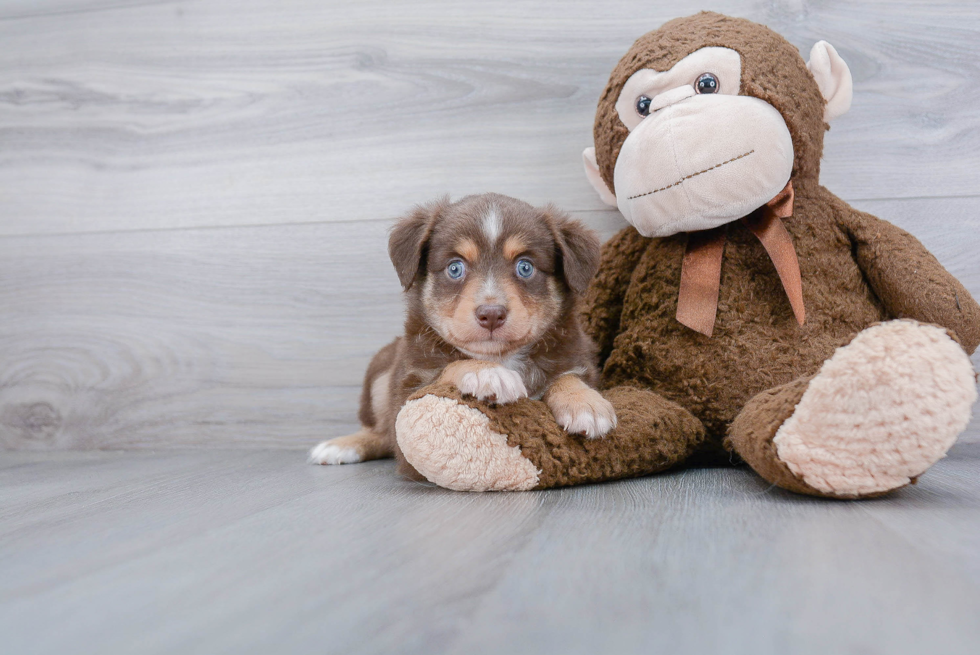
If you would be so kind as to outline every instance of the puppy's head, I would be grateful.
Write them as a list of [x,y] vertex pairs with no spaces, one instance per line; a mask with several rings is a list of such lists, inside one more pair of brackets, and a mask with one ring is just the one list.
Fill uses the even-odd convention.
[[572,310],[572,296],[583,291],[598,268],[600,243],[593,232],[553,207],[537,208],[516,199],[497,194],[484,194],[450,202],[448,198],[420,207],[397,223],[391,234],[388,250],[403,287],[415,298],[426,322],[447,342],[473,358],[502,357],[538,340],[561,317]]

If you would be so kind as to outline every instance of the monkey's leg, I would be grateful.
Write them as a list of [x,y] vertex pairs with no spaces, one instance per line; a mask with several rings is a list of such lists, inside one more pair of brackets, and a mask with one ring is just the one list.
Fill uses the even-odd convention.
[[765,480],[795,492],[826,497],[855,498],[876,496],[909,484],[945,454],[969,420],[971,407],[977,395],[972,364],[963,349],[940,327],[903,319],[868,327],[826,361],[818,373],[763,392],[750,400],[730,426],[727,443]]
[[637,476],[663,471],[685,460],[704,438],[704,426],[688,411],[650,391],[624,387],[610,389],[602,394],[614,406],[619,425],[602,438],[589,439],[563,431],[544,402],[527,399],[498,406],[466,397],[450,385],[438,384],[426,387],[412,397],[401,410],[396,421],[397,441],[406,459],[431,482],[459,491],[525,490],[564,486]]

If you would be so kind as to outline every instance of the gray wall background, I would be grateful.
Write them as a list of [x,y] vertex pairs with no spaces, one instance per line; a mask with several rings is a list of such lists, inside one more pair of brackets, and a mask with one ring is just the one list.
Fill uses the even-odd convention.
[[[709,8],[767,23],[807,53],[822,38],[836,46],[855,76],[855,103],[827,135],[822,181],[857,207],[892,221],[916,234],[975,295],[980,297],[980,192],[980,8],[976,2],[706,1],[698,5],[654,0],[643,2],[416,2],[56,0],[0,0],[0,446],[12,449],[215,447],[302,447],[355,428],[360,377],[371,354],[401,330],[400,290],[386,254],[386,231],[392,220],[419,201],[493,190],[538,203],[555,202],[608,236],[624,224],[618,212],[603,207],[582,175],[580,153],[590,143],[594,105],[612,67],[636,37],[675,16]],[[976,419],[964,439],[980,441]]]

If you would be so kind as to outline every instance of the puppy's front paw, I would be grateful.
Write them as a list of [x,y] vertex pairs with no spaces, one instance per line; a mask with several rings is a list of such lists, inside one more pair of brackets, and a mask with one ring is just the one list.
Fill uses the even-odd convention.
[[612,405],[596,391],[590,388],[586,388],[569,393],[558,393],[548,397],[548,404],[557,422],[568,432],[572,434],[582,434],[591,439],[603,437],[618,424],[615,411]]
[[512,370],[499,366],[464,373],[459,381],[458,388],[462,393],[472,395],[479,399],[504,404],[514,402],[519,399],[527,397],[527,390],[520,375]]
[[309,453],[308,462],[315,464],[328,465],[357,463],[362,461],[361,454],[356,448],[333,443],[334,439],[322,442],[313,448]]

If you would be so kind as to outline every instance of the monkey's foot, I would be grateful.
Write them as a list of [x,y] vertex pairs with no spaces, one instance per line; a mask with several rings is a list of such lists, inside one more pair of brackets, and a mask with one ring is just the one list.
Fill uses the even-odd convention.
[[488,417],[479,410],[450,397],[429,394],[409,400],[399,413],[396,420],[397,441],[407,461],[428,480],[443,487],[459,491],[513,491],[528,490],[537,486],[540,472],[532,463],[521,455],[520,448],[509,445],[506,436],[493,430]]
[[896,320],[870,327],[857,335],[850,344],[838,349],[815,376],[761,394],[751,401],[732,425],[731,438],[736,449],[764,478],[794,491],[840,497],[863,497],[877,495],[907,485],[945,455],[969,421],[973,402],[977,395],[972,363],[960,346],[940,327],[907,320]]

